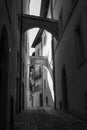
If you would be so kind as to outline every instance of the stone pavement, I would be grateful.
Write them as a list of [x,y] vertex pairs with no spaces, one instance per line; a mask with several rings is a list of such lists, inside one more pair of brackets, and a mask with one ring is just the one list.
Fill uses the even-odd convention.
[[70,115],[59,111],[56,111],[51,109],[45,108],[47,109],[35,109],[27,110],[27,111],[17,115],[15,120],[14,123],[14,129],[12,130],[87,130],[87,125],[86,123],[82,121],[77,119]]
[[47,112],[51,114],[52,113],[57,117],[61,118],[66,124],[67,125],[69,125],[71,129],[72,128],[75,130],[87,130],[87,122],[81,120],[69,114],[62,111],[57,111],[59,110],[55,111],[51,110],[53,109],[48,110],[50,109],[45,109]]

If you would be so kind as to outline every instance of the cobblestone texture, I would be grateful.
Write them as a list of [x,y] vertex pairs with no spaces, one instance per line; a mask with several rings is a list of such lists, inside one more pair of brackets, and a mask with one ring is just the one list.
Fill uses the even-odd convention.
[[[13,130],[87,130],[87,126],[86,128],[84,127],[81,129],[82,128],[78,126],[78,124],[75,124],[74,125],[67,122],[66,122],[65,118],[64,120],[62,115],[62,117],[57,115],[60,115],[57,112],[48,110],[47,111],[43,109],[39,109],[41,110],[32,110],[21,113],[23,114],[18,114],[16,117],[15,121],[14,122],[14,128]],[[76,128],[75,125],[77,125]]]

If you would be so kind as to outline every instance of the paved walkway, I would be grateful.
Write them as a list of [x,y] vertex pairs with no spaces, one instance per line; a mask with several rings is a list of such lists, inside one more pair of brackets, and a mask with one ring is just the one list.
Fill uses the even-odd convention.
[[86,122],[84,122],[68,114],[58,111],[57,111],[50,109],[37,109],[39,110],[35,109],[37,110],[32,109],[34,110],[29,110],[20,114],[17,115],[15,120],[14,123],[14,129],[12,130],[87,130],[87,126]]

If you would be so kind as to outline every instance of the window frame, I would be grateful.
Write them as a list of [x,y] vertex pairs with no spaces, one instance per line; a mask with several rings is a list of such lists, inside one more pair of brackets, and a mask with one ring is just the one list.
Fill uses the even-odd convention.
[[[84,46],[84,40],[83,31],[82,20],[81,15],[80,15],[74,27],[74,41],[75,47],[76,57],[77,67],[79,68],[85,63],[86,57],[85,59]],[[80,33],[81,37],[79,36],[78,38],[76,31],[76,30],[78,27],[79,25],[80,29]],[[81,40],[81,42],[77,42],[80,41]],[[79,45],[79,43],[80,43],[80,44]]]

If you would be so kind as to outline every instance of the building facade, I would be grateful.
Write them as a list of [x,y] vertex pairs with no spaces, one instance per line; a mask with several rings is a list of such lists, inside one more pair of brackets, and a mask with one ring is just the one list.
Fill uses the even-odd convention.
[[[0,129],[7,130],[5,129],[10,129],[10,128],[12,124],[12,120],[15,114],[15,112],[18,106],[16,102],[17,90],[17,85],[20,84],[19,78],[20,68],[20,48],[19,50],[20,42],[20,29],[19,25],[18,14],[21,15],[21,1],[8,1],[10,2],[4,0],[4,1],[1,0],[0,3],[0,58],[3,60],[0,60],[0,115],[1,113],[0,120]],[[18,101],[19,103],[20,97],[20,96],[19,96]],[[19,91],[18,92],[19,94]]]
[[37,64],[33,64],[34,71],[33,69],[34,74],[34,78],[33,85],[34,88],[33,91],[37,85],[39,89],[38,88],[36,92],[33,92],[33,103],[34,105],[32,106],[39,107],[54,107],[54,97],[53,82],[53,71],[51,67],[52,67],[52,55],[51,51],[53,49],[49,46],[51,45],[49,40],[47,39],[49,39],[49,35],[50,35],[48,32],[41,30],[40,29],[36,37],[36,38],[31,46],[35,48],[35,56],[33,56],[37,59],[35,60],[38,60],[38,58],[42,60],[43,59],[41,58],[46,59],[48,66],[45,66],[41,61]]
[[[31,64],[34,62],[31,62],[30,69],[30,87],[31,93],[32,107],[37,108],[42,107],[43,106],[42,93],[42,66],[40,64],[36,65],[37,64]],[[35,53],[34,56],[35,57],[40,56],[40,48],[41,47],[37,46],[34,53]]]
[[86,95],[87,87],[86,72],[87,68],[86,59],[87,61],[87,56],[86,52],[87,48],[86,41],[87,41],[86,37],[87,25],[87,13],[86,9],[87,1],[84,1],[84,3],[80,0],[74,0],[76,1],[71,0],[67,1],[67,2],[63,0],[57,0],[54,2],[53,0],[53,18],[59,20],[59,38],[57,42],[54,38],[53,42],[54,46],[54,50],[55,70],[55,77],[56,91],[55,89],[56,95],[56,108],[65,111],[67,111],[78,116],[79,117],[85,118],[86,113],[86,109],[87,101],[86,103],[87,97],[86,99],[87,93]]
[[[1,0],[0,3],[0,60],[1,58],[0,63],[0,115],[1,113],[0,120],[0,129],[7,130],[12,129],[13,120],[18,112],[21,112],[26,106],[24,102],[24,96],[26,92],[27,85],[24,84],[27,84],[25,80],[27,79],[27,65],[26,60],[27,50],[25,53],[25,47],[23,48],[24,44],[22,47],[22,38],[21,31],[22,33],[21,23],[21,19],[23,8],[23,4],[21,0],[16,1],[10,0],[11,1],[5,0]],[[29,1],[30,0],[27,0],[27,6],[29,6]],[[25,65],[25,70],[23,69],[24,67]],[[26,9],[27,11],[29,7]],[[24,91],[25,88],[25,93]],[[23,76],[24,74],[24,78]]]
[[[38,33],[32,45],[35,49],[35,56],[41,58],[41,57],[45,57],[46,58],[48,62],[48,66],[44,66],[44,64],[35,65],[35,71],[39,71],[39,73],[41,69],[41,78],[40,76],[38,81],[36,78],[35,83],[36,84],[40,83],[39,84],[40,87],[41,85],[42,91],[37,93],[39,94],[38,95],[35,93],[33,94],[35,98],[34,97],[34,101],[37,105],[39,102],[39,105],[37,106],[50,107],[54,108],[54,95],[53,80],[53,66],[52,51],[51,36],[46,30],[40,29],[38,32]],[[45,2],[47,1],[42,1],[41,6],[40,16],[45,17],[51,18],[51,15],[50,8],[47,7],[51,7],[49,5],[49,1]]]

